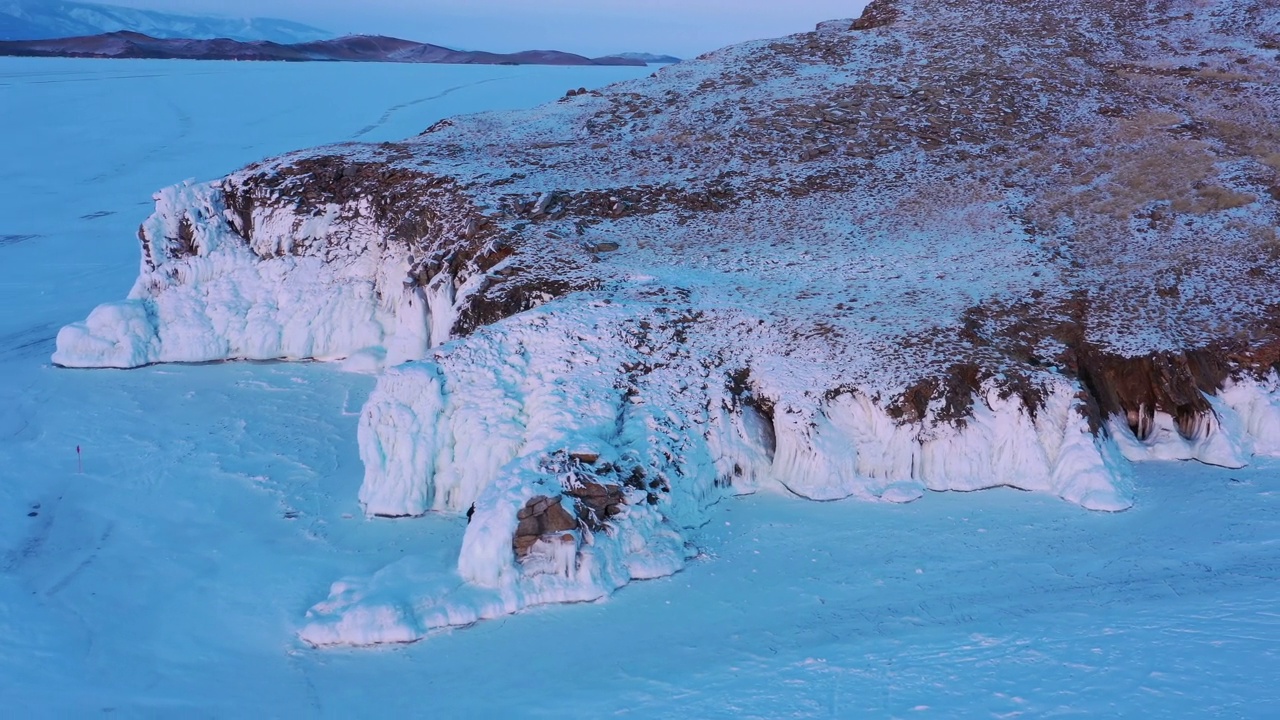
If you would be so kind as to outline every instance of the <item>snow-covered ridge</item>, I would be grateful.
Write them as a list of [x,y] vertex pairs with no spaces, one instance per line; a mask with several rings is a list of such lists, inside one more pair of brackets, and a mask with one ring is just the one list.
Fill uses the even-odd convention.
[[824,22],[816,32],[736,46],[661,70],[649,79],[581,93],[533,110],[448,119],[405,143],[327,148],[261,163],[217,183],[166,189],[143,229],[144,265],[128,301],[107,304],[60,334],[55,363],[87,367],[230,358],[346,358],[350,369],[386,370],[363,412],[358,439],[367,474],[359,498],[370,516],[471,512],[455,574],[422,578],[411,559],[366,579],[342,580],[311,613],[301,635],[313,644],[397,642],[541,602],[595,599],[630,580],[678,571],[690,556],[689,534],[725,494],[773,489],[813,499],[913,500],[930,491],[1012,487],[1051,494],[1093,510],[1129,508],[1128,462],[1185,458],[1234,467],[1279,449],[1276,225],[1278,165],[1264,150],[1280,108],[1272,89],[1280,71],[1266,35],[1280,9],[1250,0],[1117,6],[1099,1],[987,3],[970,0],[877,0],[861,21]]

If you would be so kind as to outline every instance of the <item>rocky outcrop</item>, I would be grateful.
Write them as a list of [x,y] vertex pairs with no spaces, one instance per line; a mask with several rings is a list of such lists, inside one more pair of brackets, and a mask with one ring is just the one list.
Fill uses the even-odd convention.
[[887,25],[893,22],[898,17],[898,11],[895,3],[891,0],[877,0],[868,4],[861,15],[852,25],[853,30],[867,30]]
[[[362,503],[372,516],[475,511],[460,550],[458,573],[470,591],[427,592],[414,628],[470,621],[544,601],[597,599],[629,580],[677,571],[691,554],[686,535],[724,495],[773,488],[821,501],[850,497],[905,502],[930,492],[1008,486],[1052,494],[1091,509],[1121,511],[1133,503],[1127,461],[1178,458],[1233,465],[1280,450],[1279,349],[1280,225],[1279,95],[1280,10],[1261,0],[1094,1],[875,0],[860,19],[826,22],[810,33],[734,46],[607,89],[579,90],[536,110],[448,119],[401,143],[330,147],[263,162],[215,183],[167,191],[143,231],[145,264],[132,296],[63,331],[55,361],[73,366],[227,357],[349,357],[370,369],[416,360],[383,373],[361,419]],[[360,608],[335,601],[314,615],[303,636],[331,642]]]
[[[540,495],[530,499],[517,515],[518,522],[513,539],[513,549],[518,559],[524,559],[528,555],[531,548],[539,540],[578,528],[578,521],[563,508],[560,497],[554,498]],[[574,535],[566,535],[569,542],[574,542]],[[560,541],[561,537],[552,537],[551,541]]]

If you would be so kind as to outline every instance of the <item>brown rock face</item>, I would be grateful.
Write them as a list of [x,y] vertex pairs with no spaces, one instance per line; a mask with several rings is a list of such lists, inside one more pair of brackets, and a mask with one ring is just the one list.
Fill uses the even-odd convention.
[[577,529],[579,521],[567,512],[561,504],[560,497],[538,496],[530,499],[518,514],[518,524],[513,537],[513,550],[518,558],[524,558],[536,542],[544,537]]
[[[518,522],[513,539],[513,550],[518,558],[524,558],[537,541],[553,539],[556,534],[584,527],[596,532],[604,528],[605,521],[621,513],[626,501],[622,486],[580,481],[565,491],[563,496],[553,497],[542,495],[530,499],[517,515]],[[563,508],[561,500],[564,495],[574,499],[575,513],[571,514]],[[571,542],[573,536],[567,535]]]
[[852,29],[857,30],[866,30],[887,25],[894,21],[898,14],[894,0],[874,0],[865,7],[863,13],[853,24]]
[[[416,272],[423,283],[450,263],[458,268],[473,260],[483,249],[492,263],[502,259],[488,244],[487,222],[450,179],[393,163],[398,153],[380,146],[371,157],[361,160],[330,154],[299,156],[283,167],[261,168],[252,165],[233,181],[223,183],[222,195],[231,215],[232,226],[262,258],[281,253],[279,238],[258,238],[254,225],[254,210],[288,206],[301,218],[321,216],[331,205],[346,206],[364,202],[372,213],[371,220],[385,229],[385,242],[416,246],[421,259]],[[334,248],[308,243],[288,243],[288,252],[297,255],[334,256]]]
[[1204,436],[1204,419],[1213,412],[1204,394],[1216,394],[1232,370],[1222,355],[1206,350],[1195,350],[1179,353],[1160,353],[1134,358],[1105,354],[1081,354],[1079,372],[1082,383],[1096,401],[1101,418],[1116,416],[1124,419],[1137,438],[1144,441],[1149,436],[1156,411],[1165,412],[1174,417],[1180,434],[1187,439],[1198,439]]

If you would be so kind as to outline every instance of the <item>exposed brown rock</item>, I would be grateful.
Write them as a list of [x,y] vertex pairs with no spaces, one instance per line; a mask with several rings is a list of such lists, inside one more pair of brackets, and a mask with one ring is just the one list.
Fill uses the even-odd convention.
[[1079,377],[1095,399],[1102,417],[1118,416],[1124,419],[1139,440],[1148,438],[1156,411],[1167,412],[1175,418],[1180,435],[1191,440],[1200,436],[1204,418],[1213,412],[1203,393],[1215,394],[1230,372],[1219,356],[1203,351],[1192,351],[1183,353],[1158,353],[1142,357],[1126,358],[1104,353],[1079,353]]
[[607,519],[619,513],[626,500],[621,486],[588,482],[583,482],[571,489],[566,490],[565,494],[575,498],[579,517],[583,524],[594,531],[601,529]]
[[[279,251],[279,243],[255,237],[253,215],[256,208],[289,207],[302,216],[316,215],[335,204],[349,209],[358,202],[368,202],[374,214],[373,220],[386,229],[386,242],[405,244],[421,262],[415,272],[425,281],[442,269],[462,267],[489,245],[488,229],[494,226],[460,191],[453,180],[399,165],[396,146],[383,147],[372,159],[356,160],[336,154],[300,155],[260,170],[252,166],[222,185],[223,199],[231,213],[232,226],[258,253],[268,256]],[[329,250],[300,238],[287,246],[294,255],[325,254]]]
[[170,244],[168,250],[170,256],[179,258],[194,256],[199,252],[195,242],[193,225],[189,217],[183,217],[179,223],[177,237],[168,239]]
[[[524,558],[536,542],[545,536],[551,536],[578,528],[578,520],[567,512],[562,505],[559,497],[540,495],[530,499],[518,513],[518,523],[513,536],[512,546],[517,558]],[[571,540],[574,536],[568,535]]]
[[899,16],[893,0],[873,0],[864,9],[862,14],[853,24],[852,29],[857,30],[866,30],[887,25],[893,22]]
[[552,299],[572,293],[594,289],[592,284],[577,284],[568,281],[551,279],[532,279],[518,275],[491,277],[482,290],[474,295],[461,314],[455,328],[456,333],[467,334],[476,329],[540,305]]

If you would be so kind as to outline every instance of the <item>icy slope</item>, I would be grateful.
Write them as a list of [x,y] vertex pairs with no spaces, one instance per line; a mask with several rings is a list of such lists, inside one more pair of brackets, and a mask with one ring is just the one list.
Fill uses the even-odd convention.
[[930,491],[1010,486],[1052,494],[1093,510],[1129,507],[1128,461],[1178,458],[1236,467],[1278,448],[1274,364],[1280,360],[1276,136],[1276,7],[1253,0],[1137,4],[879,0],[857,21],[825,22],[813,33],[735,46],[602,91],[578,92],[538,109],[446,119],[405,143],[332,146],[259,163],[214,183],[168,189],[142,229],[143,265],[132,295],[61,331],[55,363],[86,367],[234,358],[341,359],[365,372],[420,359],[384,373],[361,418],[360,442],[366,473],[360,499],[371,516],[471,512],[456,573],[418,578],[411,563],[336,585],[302,632],[314,644],[402,641],[542,601],[596,599],[631,579],[674,572],[686,562],[688,537],[723,495],[776,487],[806,498],[910,501]]

